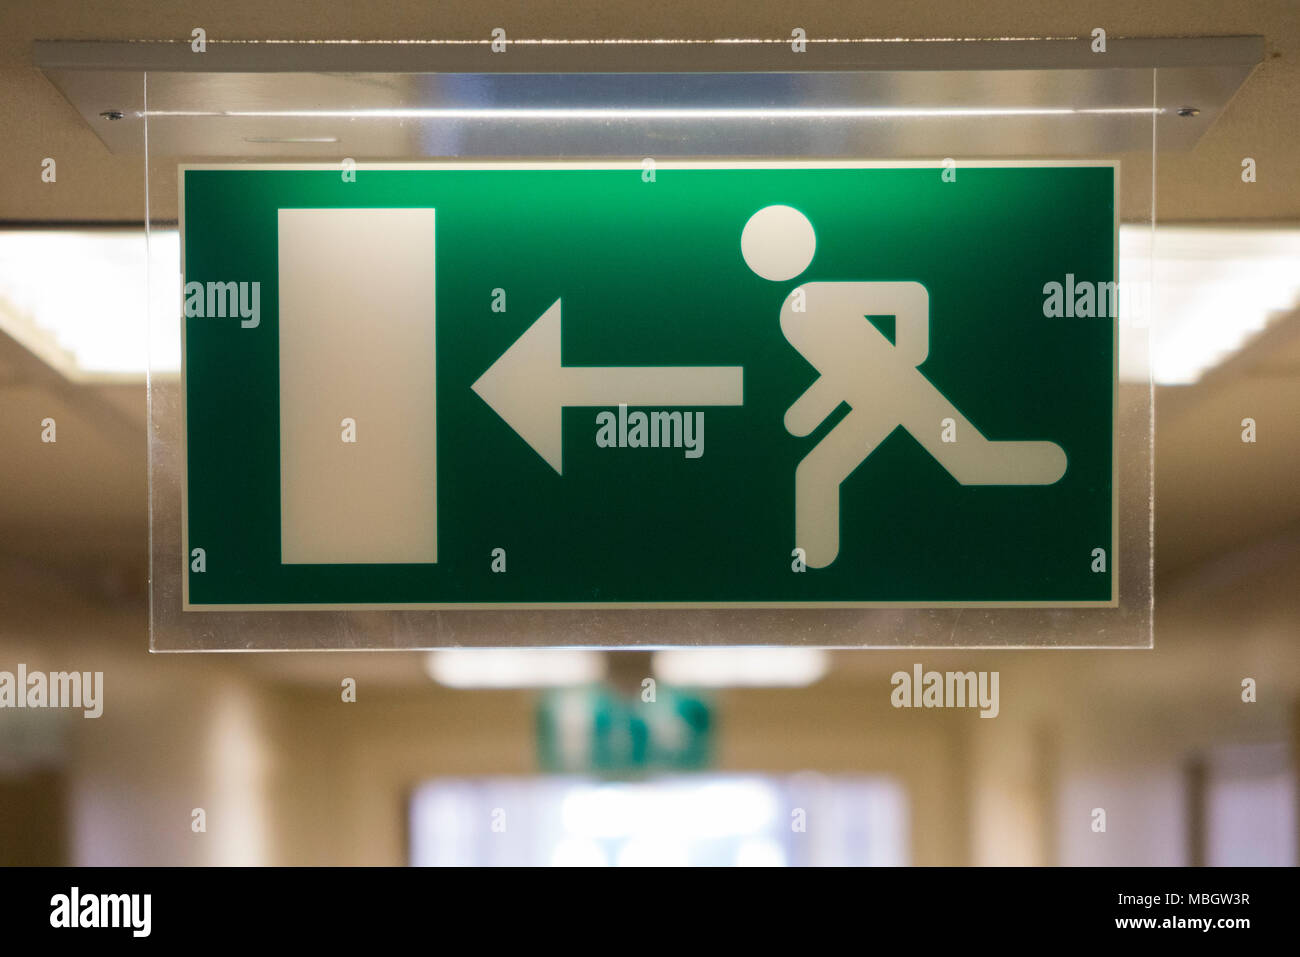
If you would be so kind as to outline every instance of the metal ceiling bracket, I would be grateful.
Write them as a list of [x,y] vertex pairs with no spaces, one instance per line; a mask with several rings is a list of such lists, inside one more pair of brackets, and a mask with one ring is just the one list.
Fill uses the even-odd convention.
[[760,154],[870,155],[883,158],[928,156],[959,143],[964,156],[1095,155],[1151,149],[1151,114],[1158,116],[1160,150],[1191,150],[1264,55],[1262,36],[1109,39],[1105,53],[1093,53],[1089,38],[807,40],[805,52],[795,53],[789,39],[653,40],[508,40],[503,52],[493,52],[492,40],[366,41],[207,41],[205,53],[192,52],[189,41],[36,41],[33,60],[113,153],[143,150],[142,120],[149,116],[150,151],[158,155],[264,158],[350,156],[361,159],[470,155],[596,155],[634,152]]

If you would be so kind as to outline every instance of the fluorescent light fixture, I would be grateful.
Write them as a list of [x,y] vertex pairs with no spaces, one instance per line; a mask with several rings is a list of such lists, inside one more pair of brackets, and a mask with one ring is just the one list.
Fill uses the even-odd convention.
[[801,687],[815,683],[825,675],[829,666],[829,654],[821,649],[740,647],[734,648],[677,649],[655,652],[652,661],[652,670],[659,679],[673,685],[692,687],[744,687],[777,686]]
[[464,689],[555,687],[587,684],[602,680],[606,670],[605,658],[601,652],[580,650],[508,649],[444,649],[430,652],[426,658],[426,670],[433,680],[449,687]]
[[[148,273],[145,235],[142,229],[0,229],[0,326],[69,379],[103,381],[139,379],[144,375],[152,351],[155,372],[174,373],[180,369],[180,336],[179,237],[176,230],[153,230],[148,252],[152,254],[152,278]],[[149,317],[151,307],[156,318],[151,328]]]
[[1185,385],[1197,382],[1203,375],[1249,343],[1274,320],[1300,306],[1300,229],[1232,228],[1214,227],[1157,227],[1154,239],[1154,255],[1148,260],[1136,255],[1124,268],[1137,280],[1153,279],[1154,297],[1150,347],[1152,378],[1159,385]]

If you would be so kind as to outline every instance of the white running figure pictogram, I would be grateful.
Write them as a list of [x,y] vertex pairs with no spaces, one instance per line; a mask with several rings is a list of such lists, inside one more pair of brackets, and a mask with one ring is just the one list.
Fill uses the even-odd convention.
[[[795,545],[804,550],[807,567],[829,566],[839,554],[841,484],[898,426],[906,429],[961,485],[1050,485],[1064,476],[1068,460],[1062,447],[1050,441],[991,441],[983,436],[918,369],[928,356],[929,304],[927,288],[917,281],[806,282],[790,292],[780,311],[780,326],[786,338],[820,375],[786,412],[785,429],[795,436],[809,436],[843,401],[851,410],[801,459],[795,474]],[[750,268],[763,278],[782,282],[799,276],[811,262],[817,240],[811,224],[803,214],[789,206],[773,205],[761,209],[748,220],[741,237],[742,254]],[[891,342],[865,316],[894,316],[896,341]],[[944,442],[941,437],[943,419],[953,419],[956,441]]]

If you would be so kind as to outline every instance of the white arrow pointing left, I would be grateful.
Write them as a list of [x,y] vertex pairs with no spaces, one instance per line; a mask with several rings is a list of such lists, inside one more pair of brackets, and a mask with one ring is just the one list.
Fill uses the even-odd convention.
[[561,362],[561,300],[557,299],[471,387],[477,394],[558,473],[562,475],[562,409],[566,407],[617,406],[735,406],[743,404],[743,367],[682,366],[678,367],[564,367]]

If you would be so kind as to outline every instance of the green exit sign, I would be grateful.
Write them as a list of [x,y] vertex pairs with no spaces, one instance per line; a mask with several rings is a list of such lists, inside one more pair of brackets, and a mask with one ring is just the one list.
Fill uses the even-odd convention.
[[707,699],[698,695],[664,688],[652,699],[644,693],[626,695],[605,686],[551,689],[541,694],[537,709],[537,746],[540,769],[554,773],[596,773],[613,775],[650,772],[702,770],[710,765],[714,751],[715,717]]
[[1109,605],[1116,604],[1117,166],[1094,162],[939,164],[681,162],[641,164],[460,164],[364,167],[182,166],[185,446],[184,561],[187,609]]

